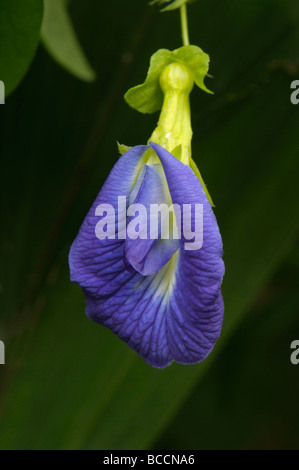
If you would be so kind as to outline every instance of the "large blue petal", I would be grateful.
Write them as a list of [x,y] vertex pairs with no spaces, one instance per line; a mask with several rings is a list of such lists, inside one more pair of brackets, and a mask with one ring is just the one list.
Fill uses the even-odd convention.
[[182,230],[182,237],[180,241],[180,252],[177,265],[175,286],[169,294],[167,309],[167,329],[169,344],[174,360],[183,363],[193,363],[201,361],[209,354],[220,334],[223,318],[224,307],[220,288],[224,272],[224,264],[222,260],[222,242],[216,219],[211,206],[200,182],[190,167],[183,164],[162,147],[156,144],[150,144],[158,156],[164,169],[173,203],[179,204],[182,208],[183,204],[203,204],[203,243],[200,250],[184,250],[186,241]]
[[[123,259],[124,255],[124,240],[117,238],[120,228],[117,223],[119,215],[120,222],[125,224],[126,220],[126,213],[118,214],[118,196],[126,197],[127,206],[129,203],[131,194],[138,186],[138,178],[143,167],[142,159],[144,152],[149,148],[145,146],[136,146],[125,153],[117,162],[113,168],[87,215],[71,248],[69,256],[69,261],[71,276],[71,280],[76,282],[92,296],[97,297],[104,295],[110,295],[131,278],[133,274],[126,270]],[[97,206],[101,204],[109,204],[113,206],[115,211],[115,223],[116,221],[115,239],[105,239],[99,240],[95,234],[95,228],[100,218],[95,215]]]

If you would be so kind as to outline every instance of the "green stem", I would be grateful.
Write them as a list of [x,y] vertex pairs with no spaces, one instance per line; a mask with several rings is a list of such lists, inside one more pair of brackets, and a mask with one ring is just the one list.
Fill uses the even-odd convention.
[[160,144],[168,151],[173,152],[176,148],[178,153],[176,156],[185,164],[189,166],[189,162],[191,155],[191,147],[192,133],[189,98],[189,95],[193,87],[193,77],[189,70],[182,64],[176,63],[171,63],[163,70],[159,80],[161,89],[164,95],[163,103],[158,123],[156,128],[151,136],[150,141]]
[[180,8],[181,28],[183,45],[186,46],[187,46],[190,44],[189,39],[188,24],[187,11],[187,7],[185,2]]

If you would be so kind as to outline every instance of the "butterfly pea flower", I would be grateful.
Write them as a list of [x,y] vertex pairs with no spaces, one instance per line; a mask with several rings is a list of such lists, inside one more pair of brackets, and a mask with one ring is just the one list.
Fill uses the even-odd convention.
[[[224,309],[221,291],[221,284],[224,273],[221,237],[209,195],[197,168],[191,158],[191,142],[192,134],[190,117],[189,96],[195,77],[184,64],[171,56],[168,64],[164,65],[158,75],[158,84],[163,94],[163,104],[158,124],[148,144],[131,147],[117,161],[85,218],[70,251],[69,258],[71,280],[79,284],[85,296],[87,316],[95,322],[108,327],[152,366],[162,368],[175,361],[184,364],[194,364],[203,360],[211,351],[220,334]],[[153,227],[153,209],[169,208]]]

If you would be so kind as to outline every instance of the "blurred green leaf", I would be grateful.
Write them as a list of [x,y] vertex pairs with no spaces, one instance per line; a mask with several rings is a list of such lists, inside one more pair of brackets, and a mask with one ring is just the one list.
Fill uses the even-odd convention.
[[84,81],[90,82],[96,80],[96,75],[89,63],[84,53],[78,40],[67,9],[67,4],[66,0],[44,0],[44,17],[42,25],[41,35],[43,43],[53,59],[74,76]]
[[1,0],[0,9],[0,79],[4,82],[6,96],[14,90],[26,73],[33,58],[39,42],[39,36],[43,12],[43,4],[42,0]]

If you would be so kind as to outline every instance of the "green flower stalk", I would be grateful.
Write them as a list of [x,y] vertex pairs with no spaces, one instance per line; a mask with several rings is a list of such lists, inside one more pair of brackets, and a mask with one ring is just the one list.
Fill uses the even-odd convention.
[[[162,146],[170,152],[183,163],[190,166],[202,184],[210,203],[214,205],[201,175],[192,157],[191,146],[192,134],[190,104],[190,94],[195,84],[206,93],[213,93],[205,86],[204,81],[209,69],[209,56],[198,47],[193,45],[188,45],[172,51],[164,49],[159,50],[152,56],[147,77],[144,83],[128,90],[125,96],[127,103],[133,108],[143,113],[152,113],[160,110],[160,115],[157,126],[149,140]],[[147,164],[157,163],[157,155],[150,149],[144,157]]]
[[164,100],[157,127],[154,131],[149,141],[157,143],[161,145],[171,153],[180,146],[180,160],[185,164],[189,165],[191,154],[191,145],[192,133],[189,96],[193,87],[194,81],[192,76],[188,69],[182,64],[176,63],[172,63],[165,68],[160,76],[159,82],[164,95]]

